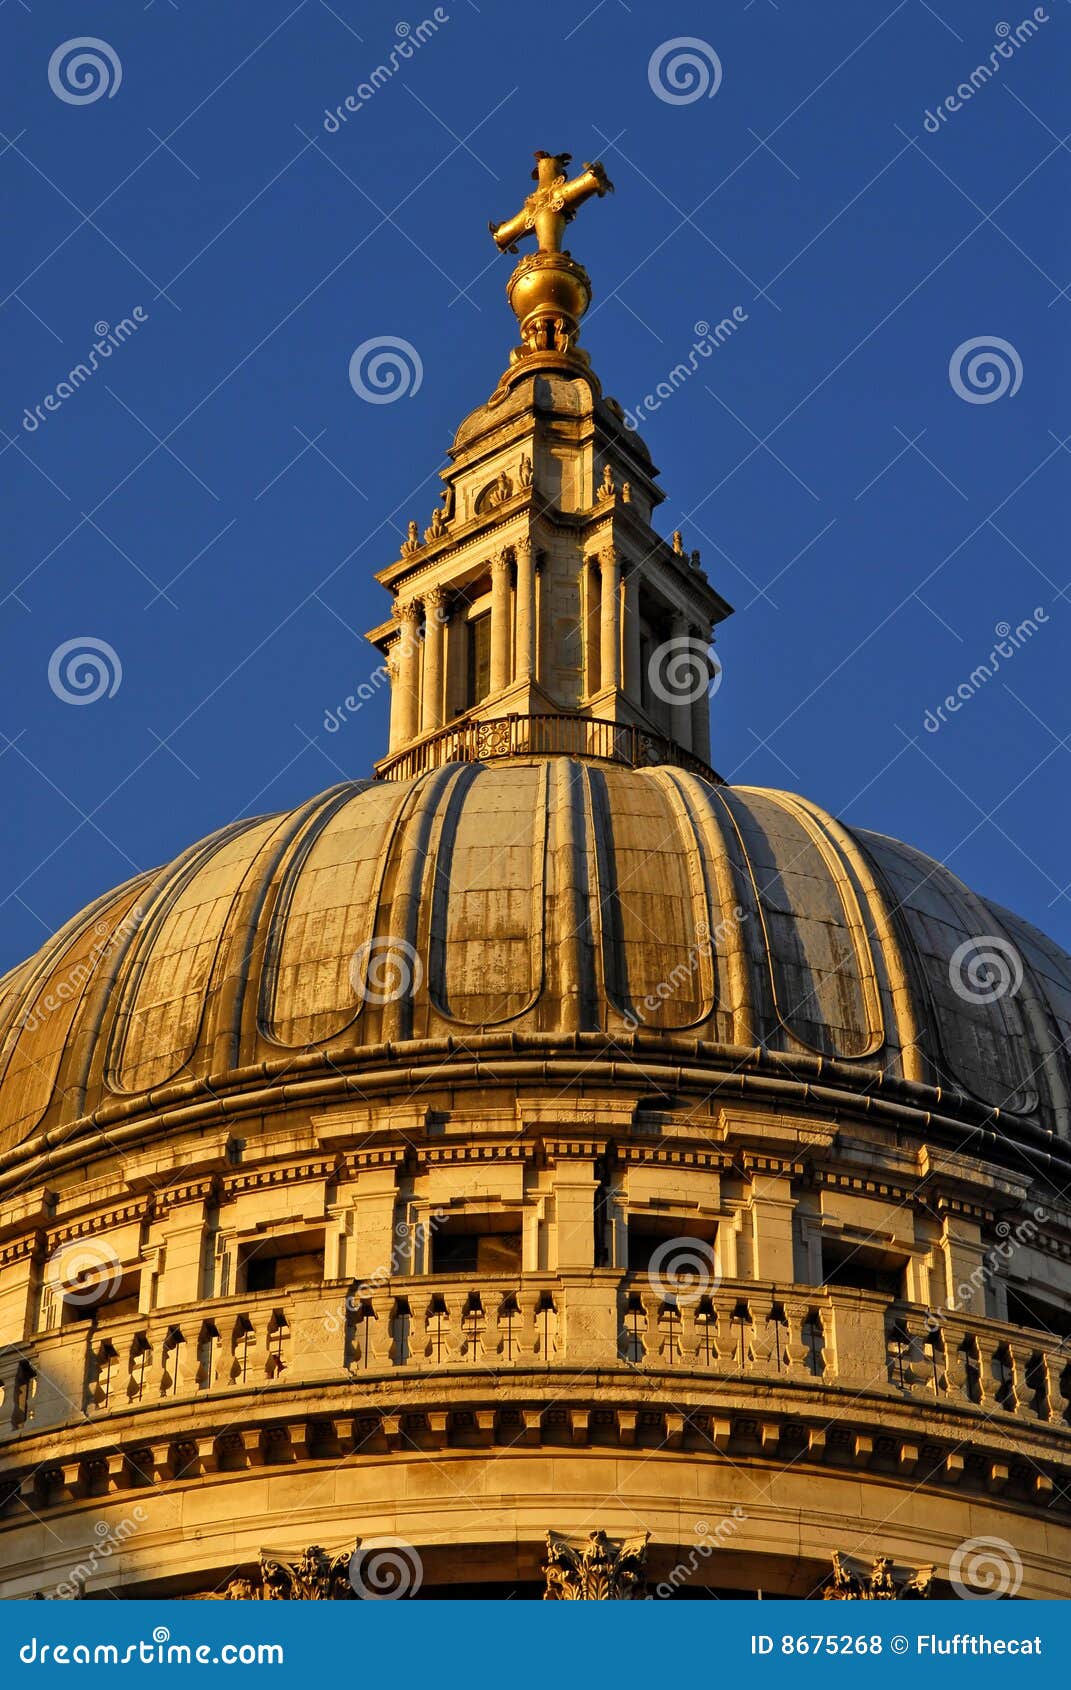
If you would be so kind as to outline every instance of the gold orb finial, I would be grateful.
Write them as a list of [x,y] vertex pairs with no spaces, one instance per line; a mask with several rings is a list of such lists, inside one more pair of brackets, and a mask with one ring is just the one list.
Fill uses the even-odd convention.
[[569,352],[575,343],[580,321],[591,301],[591,286],[586,271],[561,248],[565,229],[585,200],[614,191],[602,163],[585,163],[579,175],[568,180],[566,172],[572,156],[567,153],[552,154],[538,151],[533,176],[537,186],[514,216],[488,228],[500,251],[517,253],[519,240],[534,233],[538,248],[519,262],[507,284],[507,296],[520,324],[523,349],[528,352]]

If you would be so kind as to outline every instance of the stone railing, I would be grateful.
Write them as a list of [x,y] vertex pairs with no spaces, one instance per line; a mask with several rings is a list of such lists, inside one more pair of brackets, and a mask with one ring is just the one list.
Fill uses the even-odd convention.
[[1071,1347],[1045,1335],[958,1315],[932,1326],[920,1309],[852,1289],[724,1283],[707,1296],[683,1303],[659,1294],[644,1275],[528,1274],[519,1279],[420,1277],[354,1290],[345,1283],[227,1298],[147,1315],[79,1322],[0,1352],[0,1438],[27,1437],[51,1426],[90,1422],[149,1407],[245,1392],[343,1386],[362,1379],[571,1369],[644,1376],[669,1373],[784,1386],[796,1392],[830,1385],[926,1405],[965,1409],[1061,1428],[1071,1424]]
[[375,770],[378,779],[405,780],[445,765],[531,755],[579,756],[624,763],[632,767],[662,764],[676,765],[710,780],[721,780],[704,762],[673,741],[631,725],[567,712],[532,715],[513,714],[485,720],[462,719],[423,737],[404,749],[377,762]]

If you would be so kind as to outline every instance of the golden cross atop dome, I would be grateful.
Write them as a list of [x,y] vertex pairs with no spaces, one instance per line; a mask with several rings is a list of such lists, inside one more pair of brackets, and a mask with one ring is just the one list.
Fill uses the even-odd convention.
[[517,253],[517,242],[534,232],[537,249],[521,259],[507,283],[507,296],[520,324],[522,345],[511,354],[511,362],[540,353],[570,356],[574,362],[586,363],[585,354],[574,350],[579,323],[591,300],[591,285],[585,269],[561,249],[564,230],[584,201],[614,191],[602,163],[586,163],[580,173],[570,181],[566,174],[571,154],[551,154],[539,151],[533,176],[537,185],[518,213],[502,222],[488,224],[498,249]]
[[540,151],[535,154],[537,164],[532,176],[537,183],[537,189],[526,198],[521,211],[503,222],[489,224],[490,231],[500,251],[516,252],[516,242],[534,230],[539,252],[560,253],[562,237],[566,226],[574,217],[579,206],[592,196],[602,197],[614,189],[601,163],[585,164],[581,173],[570,181],[565,174],[572,157],[568,152],[556,155]]

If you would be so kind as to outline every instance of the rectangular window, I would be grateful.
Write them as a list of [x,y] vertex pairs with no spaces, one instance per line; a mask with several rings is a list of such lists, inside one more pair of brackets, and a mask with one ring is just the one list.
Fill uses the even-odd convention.
[[1071,1311],[1008,1285],[1007,1290],[1008,1320],[1013,1324],[1038,1330],[1063,1339],[1071,1336]]
[[470,621],[467,625],[467,706],[471,708],[480,702],[490,692],[491,618],[491,612],[485,612]]
[[282,1290],[300,1284],[316,1284],[322,1282],[324,1270],[324,1235],[322,1230],[286,1236],[273,1236],[239,1245],[238,1289],[252,1293],[270,1290]]
[[705,1281],[703,1288],[707,1289],[714,1276],[714,1247],[717,1226],[685,1221],[678,1217],[637,1213],[628,1216],[628,1272],[647,1272],[654,1266],[660,1278],[668,1284]]
[[109,1319],[137,1315],[141,1282],[141,1269],[125,1270],[116,1283],[106,1271],[84,1276],[75,1282],[62,1288],[60,1321],[62,1325],[99,1318]]
[[823,1240],[822,1249],[822,1284],[847,1287],[875,1292],[893,1299],[902,1298],[904,1294],[906,1262],[862,1246],[857,1247],[838,1241]]
[[461,1275],[466,1274],[512,1275],[521,1272],[521,1223],[519,1213],[451,1218],[434,1230],[431,1242],[431,1271],[435,1274]]

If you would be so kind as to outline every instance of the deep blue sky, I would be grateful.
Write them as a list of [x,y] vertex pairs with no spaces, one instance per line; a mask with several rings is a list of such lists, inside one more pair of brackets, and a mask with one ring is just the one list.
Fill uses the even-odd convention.
[[[679,524],[737,613],[719,636],[726,677],[714,704],[714,762],[730,778],[802,791],[852,823],[896,834],[947,860],[960,876],[1071,944],[1068,838],[1068,471],[1071,166],[1065,135],[1071,70],[1071,6],[1048,0],[1049,20],[936,135],[922,121],[1033,7],[1003,12],[966,0],[685,5],[514,5],[448,0],[449,20],[336,135],[323,131],[324,107],[336,107],[432,9],[320,0],[7,1],[0,9],[3,219],[3,645],[4,819],[0,967],[18,960],[91,896],[241,814],[291,806],[343,776],[363,776],[386,745],[385,699],[330,736],[323,715],[370,672],[363,632],[387,607],[372,573],[394,557],[408,517],[429,518],[453,427],[493,389],[513,336],[502,288],[512,262],[495,254],[485,224],[518,208],[536,146],[605,160],[618,194],[585,210],[570,239],[597,287],[583,335],[607,391],[630,407],[691,349],[695,324],[744,309],[748,322],[643,429],[668,491],[663,530]],[[357,343],[380,333],[409,340],[424,364],[416,397],[373,407],[354,395],[346,370]],[[116,695],[75,708],[49,689],[51,653],[80,635],[109,642],[123,662]],[[664,40],[703,37],[724,68],[716,96],[674,106],[651,92],[647,63]],[[123,65],[115,97],[70,105],[49,89],[52,51],[78,35],[103,38]],[[947,373],[954,349],[979,336],[1000,336],[1022,360],[1020,391],[982,405],[957,397]],[[97,322],[115,323],[138,305],[149,315],[133,339],[32,434],[21,420],[91,348]],[[922,719],[991,653],[997,623],[1019,624],[1038,606],[1049,620],[947,726],[926,734]]]

